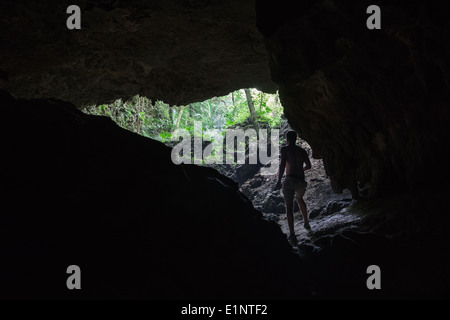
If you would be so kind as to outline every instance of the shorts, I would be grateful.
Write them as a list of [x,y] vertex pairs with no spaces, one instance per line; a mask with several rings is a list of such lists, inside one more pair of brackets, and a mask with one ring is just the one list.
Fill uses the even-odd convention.
[[287,176],[284,181],[282,187],[283,194],[286,202],[291,201],[293,201],[296,193],[300,196],[303,196],[305,192],[307,186],[307,182],[303,179],[295,177],[291,177]]

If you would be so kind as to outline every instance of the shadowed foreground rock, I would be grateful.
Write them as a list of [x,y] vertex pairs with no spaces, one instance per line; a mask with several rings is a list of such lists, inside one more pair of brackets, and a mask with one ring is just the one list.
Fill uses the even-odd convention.
[[[1,128],[1,143],[4,156],[0,173],[1,180],[0,252],[3,262],[0,267],[0,298],[138,298],[161,299],[227,298],[234,299],[364,298],[445,297],[449,279],[445,271],[449,263],[447,247],[449,221],[439,211],[443,197],[429,195],[424,199],[434,199],[432,208],[423,199],[403,208],[400,204],[406,200],[400,198],[385,206],[381,200],[359,210],[371,212],[364,227],[350,232],[317,235],[315,242],[321,249],[310,251],[304,261],[294,253],[276,223],[266,221],[238,189],[237,184],[211,168],[192,166],[174,166],[170,159],[170,149],[160,143],[123,130],[106,118],[83,114],[71,105],[54,100],[16,100],[3,91],[0,96],[2,115],[7,120]],[[366,286],[366,268],[372,264],[380,265],[383,271],[383,291],[369,291]],[[68,265],[78,265],[82,272],[82,290],[70,291],[66,287]],[[432,210],[425,224],[420,214],[425,207]],[[399,229],[406,231],[407,239],[403,241]],[[395,242],[382,235],[388,234]],[[398,228],[403,222],[407,228]]]
[[[47,100],[15,100],[7,94],[1,94],[2,116],[9,121],[2,128],[1,141],[4,157],[1,168],[1,196],[0,245],[2,260],[0,276],[0,297],[67,298],[76,297],[91,298],[291,298],[304,296],[298,277],[299,259],[292,252],[284,236],[275,224],[263,220],[262,216],[238,190],[235,183],[211,169],[193,166],[175,166],[170,159],[170,149],[158,142],[131,133],[118,127],[110,119],[83,114],[69,104]],[[82,290],[76,292],[66,289],[66,268],[73,264],[80,266],[82,273]],[[20,122],[21,130],[16,130],[14,118]]]

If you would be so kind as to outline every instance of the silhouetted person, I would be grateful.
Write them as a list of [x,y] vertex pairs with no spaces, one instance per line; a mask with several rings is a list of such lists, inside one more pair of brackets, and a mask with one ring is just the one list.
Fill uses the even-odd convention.
[[307,184],[305,180],[304,171],[311,168],[311,164],[307,152],[302,148],[296,145],[297,132],[293,131],[289,131],[286,135],[288,145],[281,148],[281,159],[279,167],[278,180],[274,190],[280,189],[281,185],[281,180],[286,168],[286,177],[284,180],[282,189],[284,197],[289,230],[290,231],[289,240],[296,240],[294,228],[294,218],[293,214],[294,200],[294,195],[299,205],[304,221],[304,227],[309,230],[310,228],[307,212],[306,204],[303,199]]

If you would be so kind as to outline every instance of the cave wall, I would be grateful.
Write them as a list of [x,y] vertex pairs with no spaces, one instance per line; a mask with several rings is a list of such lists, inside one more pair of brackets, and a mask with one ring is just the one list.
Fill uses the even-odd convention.
[[81,8],[81,30],[67,30],[66,25],[66,8],[73,3],[69,1],[2,1],[0,5],[0,39],[2,46],[0,53],[0,86],[20,98],[57,98],[80,106],[104,103],[139,94],[152,99],[160,99],[170,104],[181,105],[223,95],[240,88],[254,87],[271,92],[276,91],[276,85],[271,82],[267,61],[268,57],[261,34],[257,31],[254,1],[161,0],[143,1],[85,1],[75,3]]
[[[432,233],[427,246],[414,235],[419,247],[403,246],[378,234],[366,231],[317,235],[323,248],[313,252],[306,258],[295,253],[277,224],[266,219],[239,190],[236,183],[211,168],[192,165],[174,165],[170,159],[171,149],[161,143],[121,129],[109,118],[84,114],[69,103],[53,99],[17,99],[0,89],[0,111],[6,120],[0,128],[0,142],[4,156],[0,168],[0,255],[3,262],[0,266],[0,299],[220,299],[253,301],[316,299],[431,298],[448,297],[448,221],[434,219],[441,202],[433,200],[433,214],[427,216],[439,225],[426,228]],[[375,262],[383,268],[383,290],[368,290],[366,268]],[[69,276],[66,270],[72,264],[81,268],[81,290],[67,290],[66,283]],[[425,205],[428,201],[411,202],[403,214],[409,217],[417,204]],[[390,211],[374,206],[388,216]],[[166,312],[178,312],[176,308],[170,307]],[[376,213],[374,225],[381,223]],[[402,224],[412,219],[401,219]]]
[[367,30],[366,25],[368,1],[248,1],[210,1],[202,0],[136,1],[80,1],[82,30],[67,30],[66,25],[68,2],[30,2],[2,1],[0,11],[0,38],[2,45],[0,56],[0,87],[20,98],[58,98],[79,106],[108,102],[137,94],[179,105],[223,94],[242,87],[253,87],[272,92],[279,86],[281,101],[291,125],[312,146],[315,158],[322,158],[336,193],[348,188],[358,197],[358,187],[370,182],[370,197],[412,190],[425,186],[445,186],[449,173],[444,156],[448,151],[449,93],[448,37],[450,28],[444,8],[438,4],[415,1],[377,2],[382,12],[382,30]]
[[[444,7],[435,3],[419,1],[374,1],[304,1],[300,2],[282,1],[257,1],[258,27],[265,37],[273,79],[280,87],[280,98],[291,126],[312,146],[314,157],[322,158],[336,193],[347,187],[358,197],[358,184],[370,183],[370,197],[421,189],[448,186],[449,171],[445,155],[449,150],[449,109],[450,105],[449,86],[449,21]],[[381,30],[369,30],[366,26],[366,8],[373,3],[381,7]]]
[[[289,1],[262,1],[254,2],[189,0],[183,1],[79,1],[82,12],[82,30],[69,31],[65,27],[67,2],[30,1],[26,4],[7,0],[0,3],[0,88],[0,106],[4,122],[0,128],[2,151],[5,156],[0,173],[0,253],[5,263],[0,265],[0,297],[79,298],[302,298],[321,297],[372,297],[365,286],[366,274],[360,271],[376,258],[390,266],[383,296],[430,296],[439,282],[438,296],[448,296],[448,278],[443,271],[448,265],[448,221],[434,218],[444,214],[446,189],[431,198],[433,188],[448,187],[448,61],[448,23],[442,6],[416,2],[382,2],[382,31],[369,31],[365,27],[367,1],[301,1],[295,6]],[[423,222],[423,212],[428,209],[426,235],[435,234],[438,220],[440,242],[429,236],[426,248],[419,238],[423,251],[438,245],[416,266],[417,248],[411,248],[405,260],[402,251],[383,239],[369,240],[370,248],[353,239],[362,235],[329,237],[330,247],[306,265],[293,255],[277,225],[264,220],[232,182],[208,168],[172,165],[169,148],[121,129],[105,118],[85,115],[73,107],[130,97],[136,93],[175,104],[184,104],[248,86],[273,91],[277,87],[290,124],[311,144],[315,157],[323,159],[336,192],[349,187],[356,196],[356,182],[370,182],[370,193],[373,197],[413,190],[420,196],[423,188],[429,189],[420,206],[411,201],[402,215],[418,217],[407,225],[401,215],[382,209],[371,217],[378,226],[381,216],[398,215],[389,232],[407,232]],[[81,266],[86,287],[81,293],[69,292],[64,285],[67,277],[64,269],[75,262]],[[405,278],[401,278],[404,269],[417,268]],[[434,281],[427,281],[429,274],[442,274]],[[402,209],[402,197],[394,205]],[[428,208],[427,199],[437,200]]]

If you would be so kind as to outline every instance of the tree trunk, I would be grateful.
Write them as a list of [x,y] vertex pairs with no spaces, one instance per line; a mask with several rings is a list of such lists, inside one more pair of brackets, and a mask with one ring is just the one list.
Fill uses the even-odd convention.
[[136,110],[135,121],[136,123],[135,127],[136,129],[136,133],[140,133],[142,121],[141,120],[140,113],[142,109],[142,98],[140,97],[138,97],[135,110]]
[[234,92],[231,93],[232,97],[233,112],[232,115],[233,119],[234,119],[236,108],[235,103]]
[[184,124],[185,128],[187,125],[188,117],[189,119],[191,114],[191,110],[190,106],[191,106],[189,103],[188,107],[187,105],[185,111],[187,108],[188,115],[189,116],[185,118],[185,122]]
[[261,114],[262,105],[263,101],[263,92],[260,92],[260,98],[259,113]]
[[[276,110],[277,105],[278,107],[279,99],[279,93],[277,92],[275,96],[275,100],[274,103],[275,103],[274,107]],[[272,115],[275,120],[276,117],[276,112],[274,111],[272,111]]]
[[168,106],[169,113],[169,117],[171,126],[172,128],[174,124],[174,110],[176,110],[175,107]]
[[180,121],[184,110],[185,106],[181,106],[180,109],[176,123],[176,128],[179,128]]
[[246,96],[248,105],[250,112],[250,119],[252,123],[255,130],[256,130],[257,134],[259,134],[259,125],[257,120],[257,116],[252,98],[251,96],[250,89],[244,89]]

